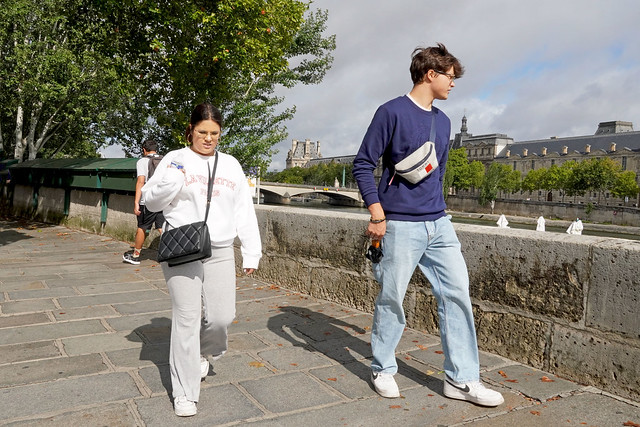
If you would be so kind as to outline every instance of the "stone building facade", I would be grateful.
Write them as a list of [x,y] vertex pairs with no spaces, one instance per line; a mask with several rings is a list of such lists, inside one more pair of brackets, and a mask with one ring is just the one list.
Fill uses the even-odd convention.
[[[632,122],[616,121],[600,122],[594,135],[577,136],[515,142],[512,138],[502,134],[493,134],[474,136],[467,131],[467,117],[463,117],[460,132],[456,134],[452,142],[452,148],[464,147],[469,161],[479,160],[487,167],[493,162],[505,164],[520,172],[523,178],[531,170],[551,167],[572,160],[579,161],[595,158],[609,157],[621,165],[622,169],[635,172],[637,181],[640,176],[640,132],[634,131]],[[543,200],[557,200],[560,195],[555,193],[532,195],[527,192],[512,195],[508,198],[526,198],[543,196]],[[605,204],[620,204],[625,202],[605,194]],[[587,194],[578,201],[585,202],[594,201],[598,194]]]
[[286,167],[287,169],[295,167],[308,167],[309,160],[322,158],[320,147],[320,141],[311,141],[307,138],[304,142],[294,139],[292,142],[292,149],[288,152],[286,160]]

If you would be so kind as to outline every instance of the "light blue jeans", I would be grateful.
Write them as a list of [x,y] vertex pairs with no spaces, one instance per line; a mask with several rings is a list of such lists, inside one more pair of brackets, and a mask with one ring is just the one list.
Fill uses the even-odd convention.
[[461,252],[461,246],[448,215],[435,221],[415,222],[389,220],[382,243],[383,257],[380,263],[373,265],[374,276],[381,286],[375,305],[371,342],[373,356],[372,371],[396,374],[398,367],[394,352],[404,331],[406,321],[403,308],[403,302],[408,284],[416,266],[420,267],[430,283],[437,301],[441,342],[445,358],[444,371],[453,380],[459,382],[475,381],[479,379],[479,366],[477,342],[470,298],[467,267]]

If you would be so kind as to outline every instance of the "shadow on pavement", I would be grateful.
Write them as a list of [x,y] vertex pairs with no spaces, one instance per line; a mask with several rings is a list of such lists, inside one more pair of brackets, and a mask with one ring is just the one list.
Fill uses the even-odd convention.
[[143,343],[140,353],[139,359],[153,362],[157,367],[161,382],[169,397],[171,397],[172,389],[169,367],[169,348],[171,328],[171,319],[164,317],[160,317],[151,319],[151,323],[146,325],[140,326],[135,329],[126,337],[132,341],[138,342],[137,336]]
[[[279,307],[283,314],[272,316],[268,322],[268,328],[274,333],[287,340],[296,346],[319,352],[341,364],[354,375],[366,382],[373,391],[373,387],[369,380],[372,355],[370,343],[362,338],[370,338],[370,334],[360,326],[330,316],[306,307],[290,306]],[[438,394],[443,395],[443,391],[441,381],[434,382],[428,374],[408,364],[403,359],[397,358],[399,374],[410,378],[417,383],[426,387]],[[303,322],[295,321],[296,316],[303,318]]]

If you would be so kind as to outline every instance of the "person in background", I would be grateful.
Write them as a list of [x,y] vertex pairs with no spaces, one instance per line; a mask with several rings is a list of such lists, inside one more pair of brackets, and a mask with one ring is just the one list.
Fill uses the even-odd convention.
[[[401,396],[394,377],[398,369],[395,352],[405,327],[403,303],[408,284],[417,265],[429,280],[437,300],[441,342],[444,354],[444,395],[450,398],[464,400],[485,406],[497,406],[504,402],[503,396],[498,392],[485,388],[479,377],[479,356],[469,289],[468,272],[455,231],[445,210],[443,183],[450,141],[450,119],[432,104],[434,100],[446,100],[464,70],[459,62],[441,43],[434,47],[414,49],[410,69],[413,86],[408,94],[389,101],[377,109],[354,161],[353,173],[371,217],[366,233],[374,240],[381,240],[383,257],[373,265],[373,272],[381,287],[375,303],[371,341],[373,358],[371,380],[376,391],[383,397],[394,398]],[[437,159],[435,168],[425,167],[430,174],[414,184],[396,173],[394,166],[428,141],[433,142]],[[381,156],[383,160],[383,171],[378,186],[373,173]],[[435,125],[434,139],[431,132]]]
[[164,219],[162,212],[153,212],[147,209],[141,190],[145,183],[150,179],[154,172],[157,165],[162,158],[157,152],[157,142],[153,140],[145,140],[142,145],[143,156],[136,164],[137,177],[134,201],[134,213],[137,217],[137,229],[134,240],[134,247],[133,251],[123,254],[123,261],[135,265],[140,265],[140,254],[147,234],[154,225],[161,232],[163,227]]
[[172,301],[172,323],[169,361],[175,412],[179,417],[196,415],[200,391],[200,381],[209,373],[209,357],[214,361],[222,356],[227,349],[227,330],[235,317],[236,279],[233,242],[236,236],[240,238],[243,269],[246,274],[251,274],[258,266],[261,255],[261,241],[253,203],[248,184],[240,164],[235,158],[216,149],[221,134],[222,116],[216,107],[206,102],[195,106],[184,135],[190,146],[170,152],[164,156],[155,174],[141,190],[148,207],[153,210],[162,210],[166,219],[167,230],[204,219],[207,201],[207,189],[211,174],[216,169],[209,214],[207,221],[211,237],[212,253],[210,258],[173,266],[163,262],[162,267]]

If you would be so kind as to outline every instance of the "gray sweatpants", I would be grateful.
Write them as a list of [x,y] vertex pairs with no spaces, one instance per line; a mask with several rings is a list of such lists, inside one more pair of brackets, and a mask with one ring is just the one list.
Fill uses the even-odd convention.
[[200,390],[200,355],[212,355],[214,359],[221,357],[227,349],[227,329],[231,324],[235,316],[236,288],[234,253],[233,246],[212,249],[212,256],[203,261],[196,261],[170,268],[166,263],[162,263],[162,268],[169,290],[172,302],[172,322],[169,363],[174,398],[184,396],[191,401],[198,401]]

